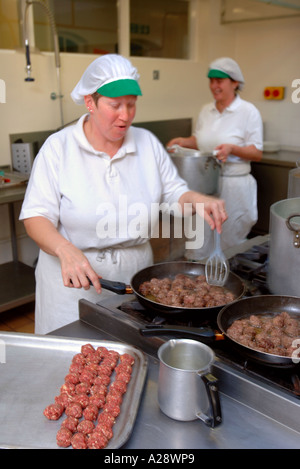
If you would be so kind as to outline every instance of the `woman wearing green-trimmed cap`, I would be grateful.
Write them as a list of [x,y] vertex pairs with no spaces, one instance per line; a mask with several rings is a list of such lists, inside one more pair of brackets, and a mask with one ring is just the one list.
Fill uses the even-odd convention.
[[[158,206],[184,208],[185,202],[194,210],[204,203],[204,217],[212,227],[221,231],[221,225],[227,218],[224,202],[189,190],[186,182],[181,179],[167,152],[155,136],[147,130],[131,126],[135,115],[137,99],[141,94],[137,69],[125,58],[116,54],[107,54],[94,60],[88,67],[71,93],[72,98],[76,104],[85,106],[87,110],[75,125],[68,126],[48,138],[35,159],[20,216],[29,235],[40,247],[36,276],[35,332],[43,335],[78,319],[78,301],[83,298],[93,303],[100,302],[115,294],[101,289],[99,277],[129,283],[135,273],[154,263],[149,239],[159,217]],[[90,289],[89,279],[95,287]]]
[[[236,61],[227,57],[217,59],[210,64],[207,74],[209,81],[209,86],[214,99],[213,102],[203,106],[198,117],[194,134],[187,138],[174,138],[169,142],[168,147],[176,144],[184,147],[196,149],[207,152],[217,150],[217,157],[222,164],[221,187],[220,197],[225,200],[228,218],[223,227],[221,241],[223,249],[236,246],[244,241],[257,220],[257,188],[256,181],[251,174],[251,161],[258,161],[262,158],[263,138],[263,129],[262,120],[259,112],[253,104],[244,100],[239,96],[239,92],[244,86],[244,78],[240,68]],[[206,225],[204,246],[198,250],[186,250],[186,258],[197,260],[205,258],[212,248],[213,238],[209,229]]]

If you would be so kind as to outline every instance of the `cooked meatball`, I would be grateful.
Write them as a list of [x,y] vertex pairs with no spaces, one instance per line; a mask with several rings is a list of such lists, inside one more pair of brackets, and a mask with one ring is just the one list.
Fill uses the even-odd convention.
[[139,293],[153,301],[170,306],[174,306],[190,308],[198,308],[220,306],[231,302],[235,299],[235,295],[224,287],[212,286],[208,285],[204,275],[193,277],[182,274],[178,274],[173,280],[166,278],[160,279],[154,278],[149,281],[143,282],[139,287]]
[[300,336],[300,320],[292,318],[287,312],[283,312],[274,316],[260,314],[262,315],[252,315],[248,318],[234,321],[232,325],[227,329],[227,333],[230,338],[238,342],[255,350],[282,356],[287,356],[291,357],[294,349],[292,346],[293,341]]

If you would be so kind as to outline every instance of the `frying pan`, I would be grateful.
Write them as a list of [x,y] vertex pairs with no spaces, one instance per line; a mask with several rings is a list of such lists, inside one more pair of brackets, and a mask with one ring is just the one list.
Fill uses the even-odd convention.
[[172,334],[183,337],[187,337],[199,340],[207,344],[212,344],[216,340],[222,339],[229,340],[235,348],[247,358],[264,365],[276,367],[295,367],[298,363],[290,357],[281,356],[259,351],[239,343],[228,336],[227,331],[231,324],[236,320],[247,318],[251,315],[264,315],[266,316],[275,315],[285,311],[293,318],[300,319],[300,297],[296,297],[269,295],[262,295],[238,300],[223,307],[217,316],[217,323],[219,331],[215,332],[210,328],[193,328],[189,335],[190,328],[178,326],[150,326],[139,331],[144,335]]
[[[163,279],[164,278],[174,278],[178,274],[183,274],[189,276],[194,276],[205,275],[205,266],[201,264],[190,262],[178,261],[180,262],[170,262],[155,264],[136,273],[133,277],[129,286],[121,282],[116,282],[100,279],[101,286],[112,291],[119,294],[134,293],[139,303],[147,309],[147,311],[155,315],[159,315],[163,316],[174,315],[177,317],[181,315],[186,319],[187,317],[197,319],[207,318],[207,312],[210,317],[216,316],[224,305],[209,307],[195,308],[172,306],[162,304],[145,297],[139,292],[139,288],[142,283],[153,278]],[[244,294],[246,289],[244,284],[238,276],[230,272],[228,279],[224,287],[234,294],[236,299],[241,298]]]

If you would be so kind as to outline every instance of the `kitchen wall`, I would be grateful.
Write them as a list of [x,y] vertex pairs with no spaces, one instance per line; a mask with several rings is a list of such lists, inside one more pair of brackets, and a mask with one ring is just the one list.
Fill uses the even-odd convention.
[[[205,76],[208,64],[214,58],[225,55],[230,56],[238,61],[244,73],[246,84],[241,96],[251,101],[260,109],[264,122],[265,140],[275,140],[285,147],[300,150],[300,103],[292,103],[292,81],[300,78],[299,56],[300,42],[300,17],[220,25],[220,0],[198,0],[198,13],[199,23],[196,31],[195,60],[187,61],[141,58],[131,59],[140,71],[143,97],[139,98],[136,122],[190,117],[195,122],[200,106],[211,99],[207,80]],[[56,81],[56,72],[53,53],[31,52],[34,82],[25,82],[25,57],[23,51],[0,50],[0,78],[6,82],[6,104],[0,104],[1,129],[0,134],[0,166],[11,164],[10,134],[56,129],[61,125],[58,100],[50,100],[50,93],[57,92]],[[95,57],[76,54],[61,54],[61,82],[62,86],[64,123],[68,123],[82,114],[86,110],[74,104],[70,97],[70,93],[85,68]],[[0,206],[0,263],[10,260],[8,215],[6,206]],[[30,240],[26,238],[22,225],[18,223],[18,231],[21,259],[30,265],[36,257],[36,253]],[[284,86],[286,91],[284,101],[264,101],[263,96],[264,86]],[[154,81],[152,75],[153,70],[160,70],[160,80]]]

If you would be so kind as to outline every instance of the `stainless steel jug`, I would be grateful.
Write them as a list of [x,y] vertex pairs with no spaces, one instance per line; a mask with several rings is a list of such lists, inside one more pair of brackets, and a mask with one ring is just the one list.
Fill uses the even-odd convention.
[[198,418],[210,427],[214,427],[220,424],[222,420],[218,389],[217,384],[217,380],[211,373],[211,367],[214,361],[215,356],[211,348],[200,342],[187,339],[171,339],[160,347],[158,351],[158,357],[160,361],[158,388],[158,402],[161,410],[168,416],[176,420],[187,421],[195,420]]
[[296,168],[293,169],[289,171],[288,188],[288,198],[293,198],[300,197],[300,160],[298,160],[296,164]]

